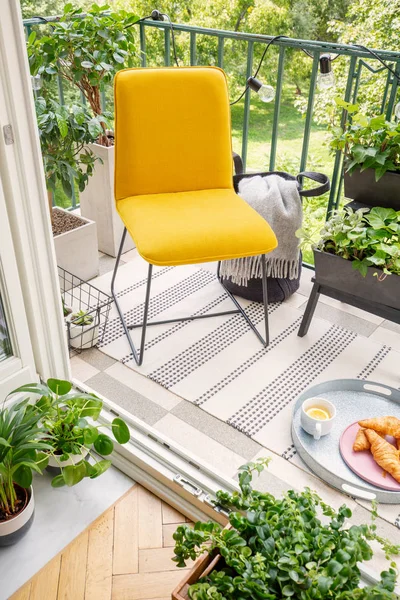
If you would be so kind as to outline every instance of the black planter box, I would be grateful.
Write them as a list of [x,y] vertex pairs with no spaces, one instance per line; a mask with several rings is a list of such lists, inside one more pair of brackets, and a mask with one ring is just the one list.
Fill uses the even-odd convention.
[[381,282],[375,274],[382,275],[382,271],[369,266],[367,274],[364,278],[359,271],[353,268],[352,262],[341,257],[314,249],[315,271],[315,281],[322,285],[344,292],[363,299],[400,310],[400,276],[392,274],[387,276]]
[[378,206],[388,208],[393,208],[400,211],[400,172],[387,171],[377,183],[375,179],[375,171],[372,169],[367,169],[362,172],[358,168],[351,174],[344,172],[344,189],[345,197],[369,206]]
[[375,274],[382,275],[382,271],[369,266],[367,274],[364,278],[359,271],[353,268],[352,262],[341,257],[314,249],[315,273],[314,283],[298,333],[300,337],[304,337],[308,331],[320,294],[336,299],[386,319],[400,323],[400,277],[393,274],[386,276],[381,282]]

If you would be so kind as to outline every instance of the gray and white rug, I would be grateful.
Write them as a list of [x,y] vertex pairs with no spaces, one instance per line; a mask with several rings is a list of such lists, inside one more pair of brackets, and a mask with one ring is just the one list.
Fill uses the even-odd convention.
[[[149,327],[147,333],[144,365],[138,368],[133,359],[114,305],[111,310],[109,322],[99,349],[249,436],[264,446],[287,459],[298,462],[290,435],[291,410],[294,401],[303,390],[320,382],[340,378],[356,378],[373,380],[399,388],[399,374],[400,354],[389,347],[321,319],[314,317],[308,335],[300,339],[297,334],[302,315],[299,305],[306,300],[297,294],[284,303],[269,305],[271,343],[267,349],[263,348],[240,315],[235,315]],[[154,268],[149,316],[149,320],[171,319],[181,316],[209,313],[232,309],[232,305],[212,272],[195,266]],[[120,268],[117,279],[118,296],[128,324],[141,322],[148,265],[139,256]],[[263,332],[263,309],[260,304],[242,301],[249,315]],[[109,291],[111,272],[96,280],[96,285],[105,291]],[[140,330],[134,330],[133,337],[138,345],[140,337]]]

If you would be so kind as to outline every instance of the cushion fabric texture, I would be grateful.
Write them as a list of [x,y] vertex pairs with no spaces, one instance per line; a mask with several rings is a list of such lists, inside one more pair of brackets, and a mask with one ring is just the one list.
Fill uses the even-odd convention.
[[143,258],[154,265],[174,265],[205,262],[268,253],[276,247],[277,240],[269,225],[234,192],[233,185],[230,110],[225,72],[215,67],[171,67],[148,69],[129,69],[118,72],[115,78],[115,195],[117,210]]

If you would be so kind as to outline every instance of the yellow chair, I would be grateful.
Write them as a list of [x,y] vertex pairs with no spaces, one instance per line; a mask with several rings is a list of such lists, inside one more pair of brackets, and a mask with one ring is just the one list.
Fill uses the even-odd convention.
[[[264,345],[268,345],[268,321],[265,255],[277,246],[276,237],[266,221],[235,193],[233,186],[230,110],[226,78],[223,70],[213,67],[147,68],[121,70],[115,77],[115,197],[117,210],[125,226],[111,284],[111,291],[135,360],[139,366],[143,360],[146,330],[147,325],[215,316],[240,312]],[[237,308],[228,312],[147,323],[152,270],[152,265],[170,266],[223,260],[263,254],[265,330],[264,339],[234,297],[226,290]],[[140,325],[127,325],[115,294],[114,283],[127,230],[133,239],[139,253],[149,264],[143,321]],[[140,352],[135,349],[129,330],[142,326]]]

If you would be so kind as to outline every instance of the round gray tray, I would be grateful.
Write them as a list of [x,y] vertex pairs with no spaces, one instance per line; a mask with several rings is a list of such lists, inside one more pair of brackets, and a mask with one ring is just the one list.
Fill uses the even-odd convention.
[[[359,420],[387,415],[391,415],[400,418],[400,392],[393,388],[374,382],[350,379],[329,381],[314,386],[306,390],[297,400],[294,407],[292,417],[292,434],[293,442],[298,453],[307,466],[322,479],[339,490],[355,497],[387,503],[394,504],[400,503],[400,492],[394,492],[381,489],[361,479],[347,466],[340,454],[339,445],[340,436],[347,426]],[[323,397],[329,400],[336,406],[337,414],[332,432],[317,441],[302,429],[300,423],[300,409],[303,402],[310,397]]]

